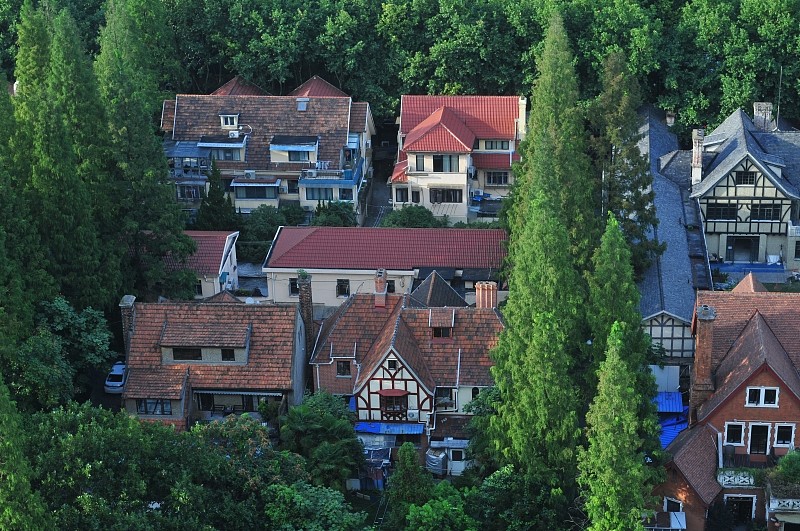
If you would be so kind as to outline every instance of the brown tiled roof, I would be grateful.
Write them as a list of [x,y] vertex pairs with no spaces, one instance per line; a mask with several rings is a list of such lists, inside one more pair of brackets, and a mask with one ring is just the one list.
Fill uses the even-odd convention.
[[235,325],[212,323],[193,324],[184,322],[174,323],[167,318],[160,339],[160,347],[209,347],[232,348],[246,348],[249,332],[249,326],[246,322]]
[[455,317],[455,308],[431,308],[427,310],[428,312],[428,321],[427,326],[431,328],[435,327],[440,328],[442,327],[449,328],[453,325]]
[[465,307],[449,309],[448,326],[455,311],[455,323],[451,338],[433,338],[429,322],[429,309],[405,308],[406,297],[389,294],[385,308],[375,308],[373,294],[355,294],[327,320],[322,330],[311,363],[325,365],[336,355],[348,357],[355,353],[357,363],[362,365],[354,386],[348,381],[343,384],[347,389],[329,391],[349,394],[365,385],[392,347],[426,387],[463,385],[468,386],[487,386],[492,384],[490,369],[492,363],[489,352],[494,346],[503,327],[496,310]]
[[440,107],[408,133],[403,146],[403,151],[407,152],[467,153],[471,152],[476,136],[462,120],[458,117],[454,111],[446,107]]
[[473,417],[472,415],[450,414],[439,414],[437,420],[437,424],[435,434],[437,438],[451,437],[454,439],[466,440],[471,438],[469,431],[469,424]]
[[[244,390],[291,390],[291,372],[294,347],[294,338],[297,310],[294,306],[243,304],[210,304],[187,302],[170,302],[166,303],[135,303],[134,308],[135,315],[128,359],[131,376],[143,369],[173,371],[190,369],[190,382],[193,388]],[[166,330],[190,330],[201,334],[203,328],[218,331],[228,329],[241,333],[242,327],[251,326],[248,362],[243,365],[234,364],[176,363],[162,366],[161,347],[165,323],[169,323]],[[137,393],[147,393],[149,397],[161,389],[161,382],[156,379],[137,380]]]
[[187,378],[187,368],[179,366],[165,366],[163,367],[133,367],[129,369],[129,375],[124,390],[124,398],[160,398],[174,400],[180,399],[184,389]]
[[775,375],[785,383],[787,388],[800,398],[800,376],[772,331],[760,313],[756,311],[716,371],[715,392],[698,410],[698,420],[702,420],[709,415],[760,370],[769,367]]
[[174,120],[175,114],[175,100],[164,100],[162,106],[161,123],[160,127],[162,131],[169,133],[173,131]]
[[716,372],[728,352],[742,333],[756,311],[761,315],[795,367],[800,367],[800,311],[800,293],[704,291],[697,292],[697,305],[708,305],[714,308],[717,316],[713,324],[712,373]]
[[369,108],[369,104],[365,102],[353,102],[351,106],[349,128],[352,133],[368,132],[367,119]]
[[769,292],[757,278],[753,272],[747,274],[733,289],[732,292],[743,293]]
[[185,264],[178,264],[168,259],[167,261],[169,266],[176,269],[180,269],[184,268],[192,270],[199,274],[209,276],[219,275],[223,261],[226,242],[229,235],[239,233],[234,233],[227,231],[184,231],[184,233],[195,241],[197,245],[195,253],[188,258]]
[[244,302],[239,299],[228,290],[223,290],[221,292],[206,298],[201,301],[206,304],[212,303],[229,303],[244,304]]
[[297,97],[348,97],[350,96],[317,75],[316,74],[288,94],[288,96]]
[[336,227],[282,227],[278,233],[266,258],[266,267],[272,268],[313,269],[411,269],[420,267],[499,270],[505,255],[503,243],[507,238],[503,229],[392,228]]
[[519,98],[515,96],[443,96],[403,95],[401,99],[400,126],[400,133],[406,135],[438,109],[442,107],[449,107],[479,139],[503,139],[514,140],[516,133],[516,120],[519,116]]
[[665,450],[672,455],[672,462],[706,505],[710,505],[722,489],[716,479],[717,465],[717,432],[707,425],[697,425],[680,433]]
[[236,76],[211,93],[212,95],[221,96],[266,96],[270,94],[252,83],[245,80],[239,76]]
[[[348,139],[350,112],[350,98],[309,98],[306,111],[297,111],[296,98],[281,96],[176,95],[174,140],[198,140],[203,136],[219,136],[227,133],[221,129],[219,114],[239,114],[239,125],[252,127],[252,132],[247,134],[246,161],[228,162],[230,168],[271,171],[269,146],[273,135],[300,136],[314,135],[320,137],[318,161],[330,161],[329,169],[340,169],[340,153]],[[296,165],[290,166],[298,170],[308,165]]]

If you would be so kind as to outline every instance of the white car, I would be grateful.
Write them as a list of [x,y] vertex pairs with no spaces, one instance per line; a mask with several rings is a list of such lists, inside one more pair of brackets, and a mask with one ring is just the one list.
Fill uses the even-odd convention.
[[104,383],[104,389],[106,393],[113,394],[122,394],[127,379],[128,373],[126,365],[124,362],[118,361],[112,367]]

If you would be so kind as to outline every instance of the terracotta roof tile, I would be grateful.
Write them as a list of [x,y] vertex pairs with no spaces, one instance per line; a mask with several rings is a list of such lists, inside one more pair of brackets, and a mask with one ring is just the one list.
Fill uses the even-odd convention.
[[149,368],[141,367],[131,368],[124,390],[124,398],[160,398],[174,400],[181,399],[188,375],[186,367],[174,366],[165,367]]
[[239,76],[236,76],[227,82],[222,86],[215,90],[211,95],[220,96],[266,96],[270,94],[252,83],[245,80]]
[[369,114],[369,104],[365,102],[354,102],[351,104],[349,128],[352,133],[368,131],[367,118]]
[[473,153],[472,156],[473,165],[479,169],[496,169],[500,170],[505,169],[510,169],[512,162],[521,160],[517,152],[512,154],[504,153],[496,153],[491,154],[487,153]]
[[249,323],[240,323],[236,325],[224,324],[213,322],[209,323],[193,324],[184,322],[175,323],[166,318],[159,344],[163,347],[203,347],[246,348],[249,334]]
[[184,231],[184,233],[195,241],[197,245],[195,253],[188,258],[185,264],[179,264],[167,258],[167,265],[174,269],[190,269],[201,275],[212,276],[219,275],[223,262],[226,242],[229,235],[236,234],[238,239],[238,232],[233,233],[225,231]]
[[743,293],[769,292],[757,278],[753,272],[747,274],[733,289],[732,292]]
[[350,96],[317,75],[316,74],[288,94],[288,96],[299,97],[348,97]]
[[282,227],[276,237],[265,260],[265,268],[318,269],[411,269],[420,267],[499,270],[505,255],[503,243],[506,239],[505,231],[498,229],[447,229],[308,227]]
[[396,163],[393,169],[392,173],[390,177],[391,182],[396,183],[403,183],[408,182],[408,176],[406,171],[408,166],[407,160],[405,159]]
[[175,110],[175,100],[164,100],[162,107],[161,122],[160,130],[170,133],[172,132],[174,124]]
[[406,135],[438,109],[442,107],[447,107],[455,113],[478,138],[487,139],[505,139],[514,140],[516,133],[516,120],[519,116],[519,98],[515,96],[443,96],[403,95],[401,99],[400,126],[400,134]]
[[706,505],[710,505],[722,489],[716,479],[717,465],[717,432],[712,428],[706,425],[699,425],[682,431],[676,438],[665,450],[673,456],[672,461]]
[[228,290],[223,290],[221,292],[206,298],[201,301],[206,304],[223,303],[229,303],[244,304],[244,302],[239,299]]
[[409,152],[470,153],[472,149],[476,136],[454,111],[446,107],[440,107],[408,133],[403,146],[403,151]]
[[[294,306],[177,302],[164,303],[135,303],[134,308],[135,315],[128,362],[132,376],[142,369],[173,371],[179,369],[190,371],[190,383],[193,388],[207,389],[272,390],[291,390],[291,372],[294,349],[294,334],[298,311]],[[245,365],[193,363],[179,363],[162,365],[161,352],[162,333],[165,321],[169,323],[168,329],[199,331],[204,327],[216,331],[227,328],[239,332],[245,324],[251,326],[248,361]],[[160,391],[162,385],[158,379],[137,380],[137,393],[154,393]]]

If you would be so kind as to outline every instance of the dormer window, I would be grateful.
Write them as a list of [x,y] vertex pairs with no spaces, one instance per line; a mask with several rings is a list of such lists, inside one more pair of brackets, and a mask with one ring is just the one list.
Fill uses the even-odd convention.
[[452,329],[448,327],[433,327],[433,338],[450,338],[452,333]]
[[224,129],[234,129],[238,127],[238,114],[222,114],[218,116],[220,116],[221,122],[221,127]]
[[297,111],[306,111],[308,106],[309,98],[297,98],[296,102],[297,106]]
[[199,348],[173,347],[173,360],[178,361],[198,361],[202,360],[202,350]]

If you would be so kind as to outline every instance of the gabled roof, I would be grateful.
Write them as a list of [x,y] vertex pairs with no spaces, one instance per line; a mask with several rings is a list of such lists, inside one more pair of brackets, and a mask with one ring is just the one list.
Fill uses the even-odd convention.
[[341,389],[329,389],[329,391],[351,394],[364,386],[390,352],[394,351],[430,392],[437,386],[453,387],[457,385],[486,387],[492,384],[490,369],[493,363],[488,353],[496,343],[503,326],[496,309],[466,307],[448,308],[449,315],[455,315],[451,337],[443,340],[433,340],[430,322],[430,308],[407,308],[405,296],[387,295],[386,307],[374,307],[374,295],[358,293],[352,296],[325,322],[310,363],[324,365],[337,357],[354,359],[360,366],[356,381],[345,380]]
[[734,287],[732,291],[738,293],[745,293],[768,292],[768,291],[756,277],[754,273],[750,272]]
[[305,227],[282,227],[277,234],[265,259],[264,268],[317,269],[345,269],[368,270],[378,268],[408,270],[420,267],[499,270],[505,255],[503,243],[506,239],[505,231],[498,229],[401,228]]
[[227,303],[240,304],[244,304],[244,302],[237,298],[230,290],[224,290],[216,294],[206,298],[202,302],[208,304]]
[[266,96],[270,94],[256,85],[243,79],[241,76],[236,76],[211,93],[212,95],[219,96]]
[[195,253],[188,258],[184,267],[192,270],[201,275],[210,276],[219,275],[226,257],[228,237],[233,235],[233,246],[238,238],[238,231],[234,232],[222,231],[184,231],[184,233],[195,241],[197,245]]
[[160,128],[160,129],[166,132],[171,133],[173,129],[175,113],[175,100],[163,100]]
[[[292,388],[292,366],[297,309],[293,306],[185,302],[141,303],[134,304],[134,322],[130,339],[130,348],[128,356],[129,382],[126,386],[125,396],[133,398],[160,397],[162,392],[174,392],[182,374],[189,370],[189,381],[194,389],[245,390],[255,391],[288,390]],[[230,343],[230,336],[244,333],[247,329],[248,358],[246,364],[218,363],[162,363],[162,347],[177,346],[164,343],[180,343],[182,338],[193,345],[198,343],[199,334],[208,347],[224,346]],[[237,336],[234,339],[238,346],[242,338]]]
[[412,291],[409,297],[408,306],[414,308],[449,307],[464,307],[469,305],[466,302],[439,273],[433,270],[417,288]]
[[228,134],[221,129],[219,114],[239,114],[239,124],[253,129],[244,128],[237,142],[246,144],[246,160],[237,162],[223,161],[225,166],[252,169],[271,169],[270,146],[273,136],[306,136],[311,135],[319,137],[319,148],[318,161],[330,161],[329,169],[340,169],[340,151],[347,144],[350,119],[350,98],[309,97],[305,111],[298,111],[296,98],[283,96],[237,96],[191,95],[179,94],[175,100],[175,124],[172,139],[197,141],[202,137],[217,137]]
[[445,107],[449,108],[479,139],[503,139],[514,140],[516,135],[516,119],[525,117],[519,117],[519,96],[446,96],[402,95],[401,100],[400,123],[400,135],[407,135],[438,109]]
[[471,153],[476,136],[452,109],[445,107],[440,107],[408,133],[402,149],[407,152]]
[[680,433],[665,450],[672,455],[672,461],[674,465],[682,474],[701,499],[706,506],[711,504],[722,489],[716,479],[717,466],[717,432],[708,425],[698,425]]
[[288,94],[288,96],[299,97],[348,97],[350,96],[319,76],[314,75]]
[[698,410],[698,420],[702,420],[723,403],[757,372],[767,367],[800,399],[800,378],[796,368],[761,314],[757,310],[716,370],[715,379],[715,392]]
[[800,199],[797,180],[800,176],[790,171],[784,176],[778,176],[770,167],[769,163],[785,166],[790,158],[800,158],[800,145],[789,144],[785,147],[794,147],[783,153],[771,153],[765,150],[762,140],[774,133],[760,131],[743,110],[737,109],[718,127],[704,139],[704,145],[721,144],[712,157],[704,156],[703,180],[692,188],[692,197],[702,197],[731,172],[742,160],[748,159],[780,190],[789,197]]

